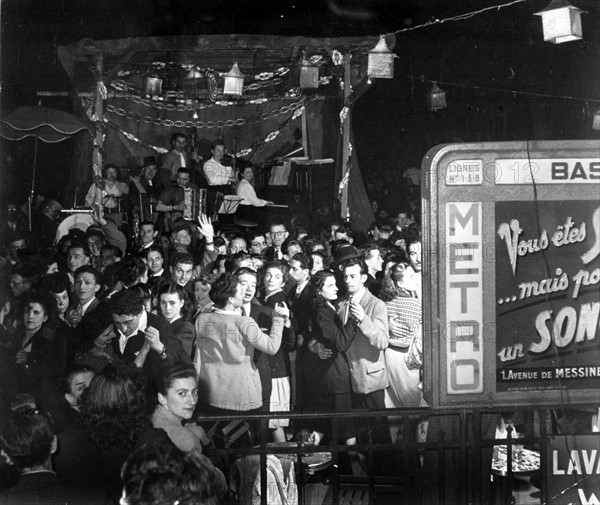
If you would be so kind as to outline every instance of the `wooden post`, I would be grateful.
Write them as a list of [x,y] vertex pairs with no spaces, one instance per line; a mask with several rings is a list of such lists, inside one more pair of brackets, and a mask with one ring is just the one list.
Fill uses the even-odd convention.
[[103,54],[96,55],[95,73],[96,77],[95,102],[95,112],[97,119],[93,153],[92,158],[92,164],[94,172],[94,176],[102,176],[103,157],[102,153],[103,145],[103,99],[99,89],[99,83],[103,81]]
[[[342,125],[343,144],[342,149],[342,164],[341,162],[342,171],[340,180],[343,180],[349,160],[350,152],[350,131],[351,123],[350,108],[348,108],[348,112],[345,120]],[[342,106],[344,106],[351,93],[351,70],[350,61],[351,55],[348,54],[344,56],[344,93]],[[341,191],[341,208],[340,215],[343,219],[349,217],[350,217],[349,211],[348,200],[349,180]]]
[[312,152],[309,151],[309,147],[310,143],[309,139],[308,118],[308,101],[301,114],[302,138],[302,143],[304,152],[304,156],[308,157],[310,160],[312,157]]

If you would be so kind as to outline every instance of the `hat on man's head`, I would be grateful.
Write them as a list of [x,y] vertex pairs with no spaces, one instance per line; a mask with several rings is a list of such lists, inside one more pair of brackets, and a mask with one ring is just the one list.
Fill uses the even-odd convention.
[[72,228],[67,232],[67,237],[72,240],[78,240],[85,241],[86,239],[86,235],[84,231],[82,229],[78,228]]
[[347,260],[360,257],[361,254],[355,247],[348,243],[343,243],[338,245],[333,252],[334,260],[335,264],[340,264]]
[[147,156],[149,157],[144,157],[144,161],[143,166],[145,168],[149,166],[157,166],[156,158],[153,156]]
[[192,223],[188,221],[182,219],[178,219],[171,224],[171,233],[176,233],[180,231],[186,229],[191,235],[193,231]]

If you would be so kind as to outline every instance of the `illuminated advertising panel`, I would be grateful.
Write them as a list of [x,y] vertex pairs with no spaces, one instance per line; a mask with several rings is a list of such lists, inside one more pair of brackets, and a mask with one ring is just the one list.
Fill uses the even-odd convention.
[[436,406],[492,404],[497,406],[560,401],[585,402],[597,398],[600,381],[600,145],[594,141],[538,141],[450,145],[433,148],[423,160],[423,233],[424,347],[425,351],[424,394],[429,403]]

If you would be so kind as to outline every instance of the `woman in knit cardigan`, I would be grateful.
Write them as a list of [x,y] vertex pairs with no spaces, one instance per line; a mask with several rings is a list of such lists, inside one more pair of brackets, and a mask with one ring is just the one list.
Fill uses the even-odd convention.
[[243,302],[243,287],[236,276],[226,272],[216,280],[210,291],[210,297],[214,304],[214,311],[210,313],[200,313],[195,324],[198,341],[196,364],[199,369],[199,394],[203,412],[226,415],[233,413],[260,413],[262,405],[262,393],[259,373],[253,362],[255,348],[270,355],[274,355],[280,347],[284,321],[284,317],[277,308],[273,312],[273,323],[269,334],[264,333],[252,317],[241,315],[241,309]]

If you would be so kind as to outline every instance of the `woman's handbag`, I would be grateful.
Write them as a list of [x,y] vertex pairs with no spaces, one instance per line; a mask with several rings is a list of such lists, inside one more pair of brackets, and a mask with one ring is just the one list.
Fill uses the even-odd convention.
[[405,357],[405,362],[408,369],[412,370],[421,369],[423,360],[422,351],[422,331],[420,325],[419,328],[415,333],[413,337],[407,353]]

